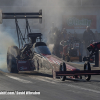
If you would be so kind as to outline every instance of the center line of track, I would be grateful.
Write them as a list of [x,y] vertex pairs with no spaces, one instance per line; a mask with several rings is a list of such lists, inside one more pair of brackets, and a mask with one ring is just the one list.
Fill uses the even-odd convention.
[[30,81],[26,80],[16,77],[8,75],[5,75],[8,77],[16,80],[23,83],[33,83]]

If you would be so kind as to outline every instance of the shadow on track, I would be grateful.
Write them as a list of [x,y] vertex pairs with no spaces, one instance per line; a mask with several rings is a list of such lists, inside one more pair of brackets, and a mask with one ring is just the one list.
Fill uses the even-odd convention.
[[45,73],[37,72],[19,72],[20,75],[26,75],[27,76],[28,75],[33,76],[31,75],[37,76],[41,76],[46,77],[53,78],[53,76]]

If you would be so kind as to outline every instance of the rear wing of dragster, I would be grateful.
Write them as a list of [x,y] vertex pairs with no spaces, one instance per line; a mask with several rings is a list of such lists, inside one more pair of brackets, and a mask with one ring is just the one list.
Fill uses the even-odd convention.
[[[39,22],[42,23],[42,10],[39,10],[39,12],[28,12],[27,13],[25,12],[26,13],[22,12],[18,13],[20,12],[14,13],[2,13],[2,10],[0,10],[0,24],[2,24],[2,19],[15,19],[16,28],[18,40],[19,47],[20,49],[21,44],[23,48],[23,44],[26,43],[26,40],[30,41],[29,40],[29,36],[28,38],[29,33],[32,33],[30,27],[28,20],[29,19],[39,19]],[[26,21],[26,25],[25,32],[23,35],[20,28],[18,24],[18,20],[16,19],[25,19]]]
[[29,12],[25,13],[27,12],[23,13],[25,12],[21,13],[23,12],[19,13],[2,13],[2,10],[0,10],[0,24],[2,24],[2,19],[17,19],[15,18],[20,19],[27,19],[25,18],[30,19],[40,19],[39,22],[42,23],[42,10],[39,10],[39,12],[34,12],[30,13],[32,12]]

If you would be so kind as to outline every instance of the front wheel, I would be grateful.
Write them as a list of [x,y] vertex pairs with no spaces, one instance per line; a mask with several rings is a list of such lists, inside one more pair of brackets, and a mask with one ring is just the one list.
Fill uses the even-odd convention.
[[[64,62],[60,64],[60,71],[66,71],[66,64]],[[60,80],[63,81],[65,81],[66,77],[67,76],[60,76]]]
[[[88,62],[84,64],[84,72],[86,70],[91,71],[91,67],[89,62]],[[91,78],[91,75],[85,75],[85,78],[88,82]]]

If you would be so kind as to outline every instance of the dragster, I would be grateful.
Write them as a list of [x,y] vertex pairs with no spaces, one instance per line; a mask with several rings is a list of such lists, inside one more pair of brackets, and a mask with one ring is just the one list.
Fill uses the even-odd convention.
[[[85,76],[87,81],[89,81],[91,77],[91,75],[100,75],[100,70],[91,70],[91,67],[89,61],[87,61],[84,65],[84,70],[80,70],[68,64],[63,60],[51,54],[51,53],[46,44],[47,43],[42,42],[42,34],[40,33],[32,33],[29,24],[28,19],[39,18],[41,23],[42,21],[42,10],[38,11],[40,12],[24,13],[2,13],[2,11],[0,11],[0,22],[2,22],[2,19],[15,19],[16,28],[17,32],[19,48],[18,46],[12,46],[8,48],[7,53],[7,67],[9,72],[12,73],[17,73],[21,71],[42,71],[52,75],[55,80],[56,77],[60,77],[61,80],[64,81],[66,80],[66,76],[71,76],[73,78],[79,78],[81,79],[83,74]],[[18,24],[18,19],[25,19],[26,23],[26,29],[25,34],[22,34],[20,28]],[[91,57],[93,54],[93,53],[89,56]],[[94,52],[96,51],[93,48]]]

